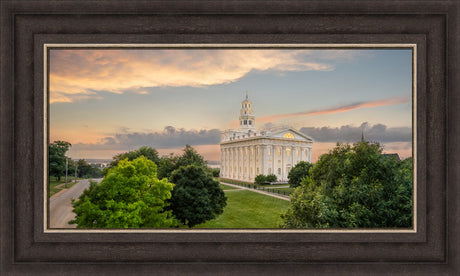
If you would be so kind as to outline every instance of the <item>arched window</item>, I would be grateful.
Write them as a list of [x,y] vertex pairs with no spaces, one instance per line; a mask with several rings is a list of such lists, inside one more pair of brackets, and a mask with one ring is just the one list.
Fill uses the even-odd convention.
[[287,156],[290,156],[291,150],[290,148],[286,148],[286,152]]
[[278,155],[281,155],[281,149],[282,148],[278,147]]
[[244,120],[244,125],[247,125],[247,120]]
[[251,120],[248,121],[250,126],[251,124],[252,126],[252,121]]
[[278,173],[280,176],[281,172],[281,168],[278,168]]

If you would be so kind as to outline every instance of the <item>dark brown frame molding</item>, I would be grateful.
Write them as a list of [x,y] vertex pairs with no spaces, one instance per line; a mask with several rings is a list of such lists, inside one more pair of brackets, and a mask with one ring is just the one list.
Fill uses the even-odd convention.
[[[460,271],[458,186],[460,182],[459,71],[459,5],[458,1],[295,1],[6,1],[1,2],[0,88],[0,275],[11,275],[150,274],[318,274],[443,274],[458,275]],[[49,43],[78,43],[259,44],[311,44],[315,43],[366,44],[417,44],[417,130],[417,228],[413,233],[333,233],[329,232],[303,233],[299,232],[245,233],[218,232],[144,233],[50,233],[43,230],[44,128],[43,45]]]

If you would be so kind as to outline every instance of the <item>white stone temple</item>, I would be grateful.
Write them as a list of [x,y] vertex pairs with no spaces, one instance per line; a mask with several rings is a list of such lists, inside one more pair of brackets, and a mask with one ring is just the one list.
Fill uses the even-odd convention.
[[260,174],[275,174],[279,181],[284,182],[288,180],[287,176],[291,168],[301,161],[312,162],[312,148],[313,140],[293,128],[289,128],[271,132],[267,131],[256,132],[255,127],[255,119],[252,102],[248,100],[248,95],[246,91],[246,98],[242,102],[239,119],[239,129],[235,130],[227,130],[222,132],[220,147],[221,149],[221,162],[220,177],[248,182],[254,182],[254,178]]

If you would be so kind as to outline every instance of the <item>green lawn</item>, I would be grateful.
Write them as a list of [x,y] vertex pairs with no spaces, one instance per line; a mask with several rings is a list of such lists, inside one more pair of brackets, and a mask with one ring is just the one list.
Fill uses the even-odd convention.
[[223,184],[220,184],[220,186],[222,189],[223,190],[229,190],[240,189],[232,186],[231,186]]
[[245,190],[226,191],[227,201],[227,205],[221,215],[215,219],[194,227],[197,228],[277,228],[281,222],[280,214],[286,211],[290,202],[288,201]]

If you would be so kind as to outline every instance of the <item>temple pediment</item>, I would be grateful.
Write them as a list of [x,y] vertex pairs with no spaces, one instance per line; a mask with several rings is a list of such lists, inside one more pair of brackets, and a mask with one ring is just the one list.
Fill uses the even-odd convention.
[[276,132],[270,133],[265,134],[264,137],[268,138],[287,139],[301,140],[302,141],[313,142],[313,140],[309,137],[302,133],[292,128],[288,128]]

